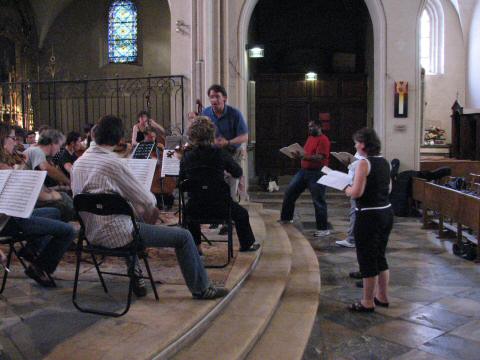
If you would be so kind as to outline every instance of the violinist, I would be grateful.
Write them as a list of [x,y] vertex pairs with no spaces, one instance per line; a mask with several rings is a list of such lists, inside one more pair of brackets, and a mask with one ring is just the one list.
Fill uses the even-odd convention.
[[74,162],[78,159],[77,152],[81,150],[83,146],[81,136],[78,132],[73,131],[68,133],[65,146],[60,152],[59,151],[57,164],[62,172],[69,178]]
[[145,136],[144,132],[147,128],[154,128],[165,135],[165,131],[163,127],[150,118],[150,114],[146,111],[141,111],[138,115],[138,123],[133,126],[132,133],[132,147],[136,146],[136,145],[144,140]]

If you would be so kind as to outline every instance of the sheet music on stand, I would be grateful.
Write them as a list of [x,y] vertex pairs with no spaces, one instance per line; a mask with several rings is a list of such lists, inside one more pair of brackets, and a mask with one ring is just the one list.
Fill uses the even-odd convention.
[[179,175],[180,167],[180,161],[174,149],[164,149],[163,153],[161,173],[161,177],[170,176],[177,176]]
[[132,155],[132,159],[149,159],[151,155],[151,153],[155,146],[155,142],[141,142],[136,145],[136,146],[134,151]]
[[137,180],[144,186],[146,190],[150,191],[155,171],[156,164],[156,160],[152,159],[138,159],[129,158],[123,159]]
[[178,146],[181,146],[188,142],[188,137],[184,135],[180,136],[166,136],[165,143],[165,148],[168,149],[174,149]]
[[30,217],[44,183],[47,172],[46,171],[24,170],[0,170],[0,213],[21,218],[28,218]]

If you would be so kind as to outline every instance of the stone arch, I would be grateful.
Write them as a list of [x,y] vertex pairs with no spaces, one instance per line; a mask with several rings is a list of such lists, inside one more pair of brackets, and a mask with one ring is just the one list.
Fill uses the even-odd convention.
[[[375,75],[374,84],[374,127],[384,145],[383,151],[386,152],[386,124],[385,113],[386,83],[385,79],[386,69],[386,39],[387,35],[385,14],[381,0],[364,0],[369,12],[373,26],[374,38],[374,71]],[[254,10],[259,0],[245,0],[241,13],[238,25],[238,48],[239,70],[239,107],[245,115],[247,112],[247,91],[248,71],[246,53],[245,49],[247,42],[248,27]]]

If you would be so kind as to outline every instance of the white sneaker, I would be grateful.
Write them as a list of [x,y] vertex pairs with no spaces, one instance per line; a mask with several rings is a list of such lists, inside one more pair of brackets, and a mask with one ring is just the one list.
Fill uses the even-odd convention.
[[339,246],[349,248],[355,248],[355,243],[351,243],[348,239],[343,239],[345,240],[341,240],[334,242]]
[[330,230],[318,230],[314,232],[314,237],[325,237],[329,235],[330,235]]

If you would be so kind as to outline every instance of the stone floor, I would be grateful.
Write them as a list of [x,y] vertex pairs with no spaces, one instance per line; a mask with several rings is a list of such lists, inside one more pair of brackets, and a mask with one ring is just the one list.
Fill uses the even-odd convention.
[[[296,211],[297,223],[303,230],[317,254],[321,269],[321,297],[316,321],[303,359],[480,359],[480,265],[458,258],[451,253],[452,240],[438,240],[433,231],[422,230],[420,222],[417,218],[397,218],[390,239],[387,256],[391,268],[390,309],[377,308],[375,314],[353,314],[346,310],[347,305],[361,297],[361,289],[355,287],[355,281],[347,276],[349,272],[357,269],[355,250],[337,247],[334,242],[345,237],[348,221],[346,216],[349,204],[342,194],[331,193],[327,196],[329,207],[329,220],[332,226],[332,235],[323,239],[314,239],[312,235],[314,224],[313,208],[307,194],[300,199]],[[267,208],[280,209],[279,194],[261,200]]]

